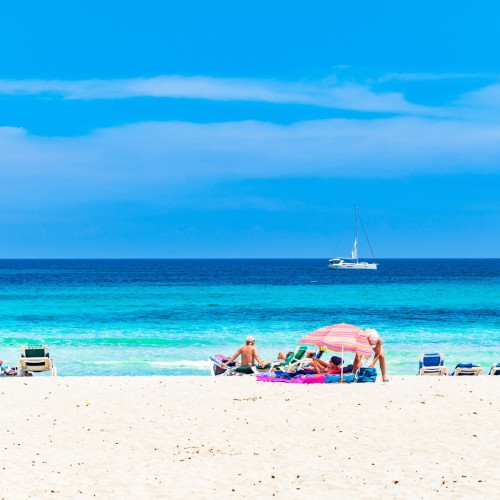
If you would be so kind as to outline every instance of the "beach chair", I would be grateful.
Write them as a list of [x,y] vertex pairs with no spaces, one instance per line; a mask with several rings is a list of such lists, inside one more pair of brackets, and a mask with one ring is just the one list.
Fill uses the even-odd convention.
[[289,372],[298,369],[306,356],[307,352],[307,346],[298,346],[293,353],[288,356],[285,361],[281,362],[278,361],[274,362],[270,365],[268,370],[270,371],[277,368],[281,371]]
[[217,354],[210,357],[208,361],[211,375],[214,376],[246,375],[252,375],[258,372],[257,371],[256,367],[241,366],[237,366],[235,362],[232,363],[223,367],[221,365],[229,359],[225,356],[221,354]]
[[444,364],[444,353],[428,353],[420,355],[419,364],[419,375],[448,375],[448,368]]
[[452,374],[454,376],[480,376],[483,372],[483,368],[477,365],[470,363],[466,364],[460,363],[456,365],[456,366]]
[[500,363],[496,364],[493,364],[490,370],[489,375],[496,376],[494,375],[499,375],[500,377]]
[[25,376],[26,373],[37,372],[35,373],[49,371],[53,377],[57,375],[57,369],[49,355],[48,345],[35,345],[31,346],[21,346],[21,357],[19,361],[20,373],[21,376]]
[[310,357],[307,356],[307,352],[306,350],[306,355],[302,358],[295,368],[295,370],[299,370],[305,368],[307,368],[313,358],[320,359],[326,351],[326,348],[322,347],[317,347],[312,356]]

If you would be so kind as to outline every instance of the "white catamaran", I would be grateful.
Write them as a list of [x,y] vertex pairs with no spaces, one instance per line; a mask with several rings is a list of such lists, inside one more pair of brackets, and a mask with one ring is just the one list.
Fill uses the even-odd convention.
[[362,222],[359,215],[357,204],[355,204],[355,236],[354,243],[350,257],[344,257],[342,258],[338,257],[328,260],[328,269],[354,269],[377,270],[378,263],[360,262],[358,258],[358,220],[360,220],[365,236],[373,258],[375,257]]

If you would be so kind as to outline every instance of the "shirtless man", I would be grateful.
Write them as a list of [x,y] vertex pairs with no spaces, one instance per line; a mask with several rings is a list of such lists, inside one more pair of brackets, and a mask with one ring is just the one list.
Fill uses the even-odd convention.
[[221,367],[224,368],[228,364],[232,362],[240,356],[241,356],[241,362],[240,366],[254,366],[256,361],[258,362],[261,368],[264,368],[269,362],[262,361],[259,355],[255,346],[255,339],[251,336],[246,336],[246,345],[241,346],[235,354],[226,362],[221,364]]

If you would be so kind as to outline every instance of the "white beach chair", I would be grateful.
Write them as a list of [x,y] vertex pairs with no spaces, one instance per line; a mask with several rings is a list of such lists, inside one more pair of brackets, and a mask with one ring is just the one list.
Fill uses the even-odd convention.
[[427,354],[421,354],[419,361],[419,375],[448,375],[448,368],[444,364],[444,353],[429,353]]
[[243,367],[234,365],[232,366],[226,366],[222,367],[221,364],[229,359],[221,354],[217,354],[209,357],[208,363],[211,375],[215,377],[216,376],[241,375],[252,375],[258,372],[256,367]]
[[454,376],[478,376],[483,374],[483,370],[481,366],[469,364],[463,365],[465,364],[458,364],[455,368],[452,374]]
[[20,375],[23,376],[30,372],[42,372],[49,371],[53,377],[57,375],[57,369],[49,355],[48,345],[34,345],[32,346],[21,346],[21,358],[19,359]]

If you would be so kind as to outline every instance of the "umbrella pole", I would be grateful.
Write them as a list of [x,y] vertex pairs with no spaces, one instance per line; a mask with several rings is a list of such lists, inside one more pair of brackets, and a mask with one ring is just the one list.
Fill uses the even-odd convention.
[[344,358],[343,360],[344,356],[344,348],[342,344],[342,355],[341,372],[341,377],[340,382],[342,382],[344,381],[343,376],[343,370]]

